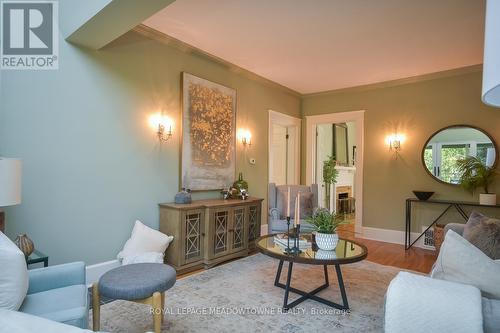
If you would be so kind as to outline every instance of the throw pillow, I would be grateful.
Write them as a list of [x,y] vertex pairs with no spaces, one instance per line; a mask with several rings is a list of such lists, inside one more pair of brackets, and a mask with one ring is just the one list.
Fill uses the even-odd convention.
[[17,311],[23,302],[28,290],[28,274],[26,262],[24,254],[19,249],[10,239],[1,232],[0,233],[0,308]]
[[495,260],[500,258],[500,220],[488,217],[478,212],[473,212],[470,217],[464,228],[463,237],[482,251],[491,258]]
[[464,238],[459,235],[452,230],[449,230],[446,235],[434,267],[431,273],[431,277],[434,278],[472,285],[480,289],[484,297],[491,298],[500,299],[500,285],[499,281],[500,273],[500,263],[490,258]]
[[173,236],[169,236],[157,230],[151,228],[145,225],[141,221],[136,221],[130,238],[126,242],[122,251],[118,254],[117,258],[122,260],[126,257],[151,252],[164,253],[173,239]]
[[164,263],[164,253],[156,252],[145,252],[147,253],[142,253],[134,255],[124,257],[122,261],[122,265],[125,265],[141,263]]
[[[311,192],[302,192],[301,190],[300,209],[301,214],[300,218],[303,219],[308,217],[312,215],[313,209],[313,198],[314,194]],[[287,212],[287,202],[288,188],[284,186],[282,187],[278,187],[277,202],[277,207],[280,211],[281,215],[280,218],[285,220]],[[296,198],[299,191],[295,189],[291,191],[290,198],[290,216],[293,220],[295,217],[295,208]]]

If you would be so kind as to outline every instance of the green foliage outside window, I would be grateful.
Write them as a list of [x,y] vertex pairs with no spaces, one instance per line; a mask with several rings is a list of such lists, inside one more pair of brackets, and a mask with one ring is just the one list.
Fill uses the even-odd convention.
[[457,146],[459,145],[447,146],[443,145],[441,152],[441,164],[440,177],[443,181],[456,184],[458,183],[461,175],[461,171],[457,164],[457,160],[465,158],[468,154],[468,149],[465,145]]

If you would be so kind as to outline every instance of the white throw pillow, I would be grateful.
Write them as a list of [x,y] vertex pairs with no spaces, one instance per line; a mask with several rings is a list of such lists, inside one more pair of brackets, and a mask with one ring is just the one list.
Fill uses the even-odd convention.
[[140,263],[164,263],[164,253],[154,252],[145,252],[147,253],[143,253],[135,255],[127,256],[123,258],[122,265],[126,265]]
[[18,311],[27,293],[28,287],[28,274],[25,256],[15,244],[6,236],[0,231],[0,308]]
[[475,286],[480,289],[484,297],[498,299],[500,299],[500,265],[498,261],[493,260],[465,239],[450,229],[446,234],[445,238],[435,265],[431,273],[431,277]]
[[169,236],[145,225],[139,221],[136,221],[130,238],[126,242],[122,251],[118,254],[117,258],[121,260],[127,257],[150,252],[163,253],[165,252],[168,246],[173,239],[173,236]]

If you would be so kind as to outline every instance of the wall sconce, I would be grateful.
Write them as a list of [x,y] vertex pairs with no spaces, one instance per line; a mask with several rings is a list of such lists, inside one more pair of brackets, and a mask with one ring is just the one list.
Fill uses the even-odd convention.
[[149,122],[152,128],[156,129],[156,133],[158,138],[160,142],[166,142],[172,138],[173,132],[173,121],[169,118],[161,114],[155,114],[150,117]]
[[389,151],[394,151],[396,155],[398,154],[401,149],[402,143],[406,140],[406,136],[404,135],[398,134],[394,134],[386,137],[386,143],[389,147]]
[[244,129],[240,129],[238,132],[238,137],[241,142],[244,146],[251,146],[252,144],[251,137],[251,132],[248,130]]

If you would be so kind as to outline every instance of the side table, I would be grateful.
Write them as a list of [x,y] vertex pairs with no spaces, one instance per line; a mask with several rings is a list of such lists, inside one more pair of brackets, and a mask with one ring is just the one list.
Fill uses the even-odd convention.
[[49,258],[48,255],[45,254],[35,249],[32,254],[29,255],[26,259],[27,266],[38,263],[43,263],[44,267],[48,267],[48,262]]

